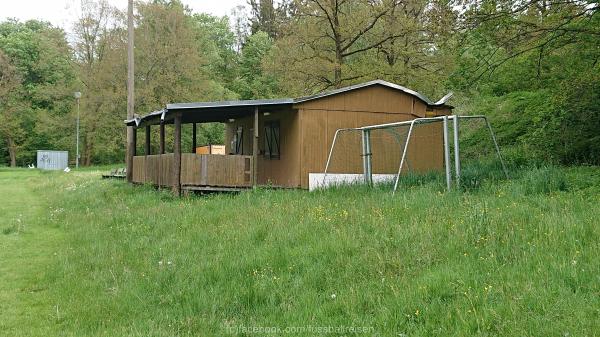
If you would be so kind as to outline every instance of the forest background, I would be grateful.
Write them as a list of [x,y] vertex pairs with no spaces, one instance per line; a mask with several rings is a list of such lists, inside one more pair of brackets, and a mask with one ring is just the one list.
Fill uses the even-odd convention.
[[[594,1],[534,0],[519,1],[425,0],[253,0],[233,10],[231,16],[219,17],[204,13],[195,13],[179,1],[155,0],[135,2],[135,111],[142,115],[174,102],[296,97],[376,79],[387,80],[421,92],[436,100],[451,90],[456,94],[451,102],[459,114],[485,114],[490,117],[506,154],[513,161],[571,165],[600,164],[600,34],[599,3]],[[69,38],[63,29],[42,21],[19,21],[11,18],[0,23],[0,164],[20,167],[34,162],[37,149],[75,150],[76,102],[72,93],[81,91],[81,164],[88,165],[122,162],[125,156],[126,78],[126,14],[102,0],[84,1]],[[199,134],[199,144],[215,144],[223,141],[223,124],[202,124]]]

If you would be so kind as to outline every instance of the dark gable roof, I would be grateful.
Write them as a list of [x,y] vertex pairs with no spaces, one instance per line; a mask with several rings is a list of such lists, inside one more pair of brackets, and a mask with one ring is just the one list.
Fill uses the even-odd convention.
[[268,99],[252,100],[219,101],[211,102],[179,103],[167,104],[166,108],[161,110],[155,111],[144,116],[124,121],[128,125],[137,125],[146,120],[156,118],[160,115],[161,120],[165,118],[166,114],[173,111],[182,111],[191,109],[195,110],[214,109],[221,110],[236,109],[248,107],[265,106],[283,106],[315,100],[330,96],[363,88],[378,85],[401,91],[419,99],[431,107],[451,107],[445,104],[452,95],[451,92],[435,103],[425,96],[413,90],[396,84],[381,80],[371,81],[342,88],[324,92],[314,95],[297,98]]

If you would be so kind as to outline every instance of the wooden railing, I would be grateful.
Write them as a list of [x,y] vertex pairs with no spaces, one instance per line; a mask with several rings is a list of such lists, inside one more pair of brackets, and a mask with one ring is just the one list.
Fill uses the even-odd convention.
[[[220,155],[183,153],[181,159],[181,171],[180,180],[182,186],[203,186],[226,187],[248,187],[252,186],[252,156],[230,155]],[[133,162],[133,182],[140,183],[151,183],[158,186],[172,186],[174,178],[174,154],[140,156],[135,156]]]

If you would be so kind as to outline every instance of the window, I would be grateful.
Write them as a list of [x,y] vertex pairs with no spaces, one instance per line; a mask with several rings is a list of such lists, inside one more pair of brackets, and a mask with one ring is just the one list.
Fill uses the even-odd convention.
[[279,121],[272,121],[270,122],[265,122],[265,149],[264,154],[265,158],[272,159],[280,159],[280,125]]
[[231,143],[231,151],[233,154],[237,154],[239,155],[243,154],[243,128],[242,126],[238,126],[236,130],[234,132],[233,137]]

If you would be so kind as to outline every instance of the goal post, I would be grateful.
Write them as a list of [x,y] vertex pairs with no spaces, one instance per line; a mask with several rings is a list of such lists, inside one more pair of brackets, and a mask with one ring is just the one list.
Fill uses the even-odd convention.
[[[463,116],[454,115],[418,118],[407,121],[365,126],[354,128],[344,128],[336,130],[329,151],[322,178],[317,187],[327,187],[332,182],[327,180],[331,173],[335,147],[344,146],[359,152],[355,147],[360,140],[360,153],[362,172],[362,182],[367,185],[373,185],[374,181],[393,180],[393,194],[397,190],[401,176],[406,169],[410,169],[409,160],[409,153],[411,146],[417,154],[424,146],[426,150],[419,153],[433,153],[434,160],[441,159],[445,175],[446,187],[449,191],[452,187],[452,171],[449,128],[453,125],[454,166],[456,186],[460,186],[460,176],[461,172],[459,132],[462,119],[469,120],[478,119],[484,121],[505,175],[508,179],[508,173],[492,128],[486,116],[482,115]],[[354,173],[350,178],[344,177],[332,181],[336,183],[355,183],[360,181]],[[374,173],[373,165],[374,157],[373,142],[380,153],[376,152],[378,172]],[[382,151],[386,146],[391,147],[393,143],[400,146],[401,151]],[[396,161],[397,169],[390,173],[390,163]],[[381,172],[382,160],[386,160],[387,171]],[[354,162],[346,166],[352,166],[358,170],[359,164]],[[341,137],[346,137],[345,145],[339,143]],[[415,168],[419,169],[417,160]],[[415,138],[420,138],[417,144]],[[347,153],[348,158],[354,158]]]

